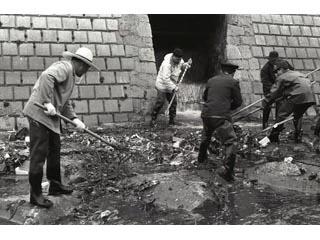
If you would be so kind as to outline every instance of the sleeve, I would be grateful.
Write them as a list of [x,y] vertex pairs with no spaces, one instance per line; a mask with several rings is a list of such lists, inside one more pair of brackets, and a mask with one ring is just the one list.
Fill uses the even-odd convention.
[[285,80],[282,78],[277,78],[275,83],[272,89],[272,92],[270,93],[269,102],[272,103],[277,99],[281,97],[284,91],[285,87]]
[[232,89],[232,95],[231,110],[233,110],[241,106],[243,101],[242,102],[242,98],[239,84],[238,80],[237,82],[236,80]]
[[270,79],[270,74],[267,67],[265,65],[261,70],[260,75],[261,81],[263,85],[263,92],[265,96],[270,93],[270,90],[272,85],[273,79]]
[[73,108],[70,100],[68,100],[65,104],[62,110],[61,114],[66,117],[72,120],[75,118],[77,118],[77,116]]
[[165,86],[170,90],[174,90],[176,87],[176,86],[171,79],[171,66],[168,64],[163,64],[161,67],[160,76]]

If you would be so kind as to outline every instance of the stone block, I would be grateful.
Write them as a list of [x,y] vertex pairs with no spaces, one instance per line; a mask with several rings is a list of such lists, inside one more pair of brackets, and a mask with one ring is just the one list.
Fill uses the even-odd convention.
[[62,22],[60,17],[47,17],[48,28],[51,29],[61,29],[62,27]]
[[104,30],[108,29],[106,27],[106,23],[105,19],[93,19],[92,26],[93,24],[93,29],[96,30]]
[[296,49],[297,55],[297,57],[300,58],[307,58],[307,53],[305,48],[298,48]]
[[278,45],[283,46],[287,46],[288,44],[287,37],[283,36],[276,36],[278,44]]
[[257,81],[253,81],[255,82],[252,82],[253,89],[253,93],[256,94],[263,94],[263,90],[262,83]]
[[106,85],[102,85],[98,86],[95,86],[95,94],[96,98],[110,98],[110,96],[109,87]]
[[79,86],[79,88],[80,98],[85,99],[90,99],[95,98],[94,87],[95,86]]
[[64,44],[50,44],[51,46],[51,55],[54,56],[60,56],[58,57],[62,56],[62,54],[65,50],[65,48]]
[[107,29],[113,31],[117,31],[119,29],[118,24],[118,20],[114,19],[106,19],[106,23]]
[[88,32],[88,38],[90,43],[102,43],[103,41],[102,42],[102,37],[101,32],[95,31],[91,31],[93,32]]
[[21,84],[21,79],[20,72],[6,72],[5,75],[6,85],[17,85]]
[[252,46],[251,49],[253,57],[262,57],[264,56],[262,50],[262,48],[258,46]]
[[269,29],[267,24],[258,24],[258,28],[259,34],[269,34],[269,32],[270,34]]
[[17,100],[25,100],[29,99],[30,95],[29,88],[29,86],[14,86],[14,99]]
[[111,85],[110,88],[111,97],[114,98],[121,98],[126,97],[126,95],[124,89],[124,88],[128,88],[126,86],[118,85]]
[[113,32],[102,32],[102,38],[104,43],[116,43],[117,41],[116,34]]
[[36,16],[32,17],[32,25],[34,29],[45,29],[47,26],[46,22],[46,18],[44,17],[34,17]]
[[81,30],[90,30],[92,29],[92,25],[90,19],[85,18],[83,19],[77,19],[78,23],[78,29]]
[[94,72],[87,72],[86,77],[86,83],[89,84],[100,84],[99,79],[99,73],[96,71],[92,71]]
[[28,62],[26,57],[12,57],[12,64],[13,70],[27,70],[28,68]]
[[307,56],[310,58],[318,58],[319,57],[315,48],[308,48],[306,49],[307,51]]
[[139,57],[140,61],[147,61],[154,62],[155,60],[154,52],[153,48],[140,48],[139,51]]
[[59,42],[64,42],[71,43],[73,41],[72,36],[72,32],[70,31],[58,31],[58,34]]
[[28,16],[17,16],[16,19],[16,27],[21,28],[29,28],[31,27],[30,23],[31,25],[30,17]]
[[291,35],[289,28],[289,26],[283,25],[284,26],[280,26],[280,31],[281,35]]
[[267,23],[272,23],[272,21],[273,23],[272,18],[270,14],[262,14],[261,17],[261,21]]
[[147,62],[142,62],[139,64],[140,68],[140,72],[149,73],[154,73],[156,74],[157,72],[155,63]]
[[280,14],[272,14],[271,16],[273,23],[282,24],[283,24],[283,20]]
[[128,122],[129,118],[128,120],[128,114],[126,113],[115,113],[114,116],[114,122]]
[[287,38],[288,42],[288,45],[294,47],[298,47],[299,46],[298,39],[297,37],[289,37]]
[[62,24],[64,29],[76,30],[77,28],[77,23],[76,18],[62,18]]
[[1,27],[15,27],[15,16],[11,15],[4,15],[0,16],[0,22],[2,23]]
[[311,27],[312,36],[316,36],[319,37],[320,35],[320,29],[317,27]]
[[313,18],[312,16],[303,16],[303,20],[305,25],[314,25]]
[[96,45],[97,51],[97,56],[111,56],[110,47],[109,45]]
[[105,123],[112,123],[113,121],[113,115],[111,114],[99,114],[98,117],[99,125],[101,125]]
[[255,69],[260,69],[259,63],[258,59],[254,58],[250,58],[252,59],[249,59],[249,65],[250,69],[257,70]]
[[132,99],[127,99],[123,100],[119,100],[120,110],[120,112],[132,112],[133,110],[133,104]]
[[256,34],[258,34],[259,33],[258,24],[254,23],[252,24],[253,28],[253,32]]
[[286,57],[285,48],[283,47],[275,47],[274,50],[278,52],[280,57],[282,58]]
[[257,45],[266,45],[265,37],[262,35],[255,35],[255,41]]
[[86,126],[90,127],[97,126],[98,124],[98,119],[96,114],[92,115],[83,115],[83,122],[84,122]]
[[241,39],[241,43],[247,45],[251,45],[255,44],[255,40],[253,36],[241,36],[240,39]]
[[229,24],[228,23],[227,32],[227,36],[240,36],[244,35],[244,31],[243,27],[233,25]]
[[298,36],[302,35],[301,34],[300,26],[290,26],[291,35]]
[[96,66],[100,69],[102,70],[106,70],[106,64],[105,59],[100,57],[101,58],[96,57],[93,61]]
[[253,22],[261,22],[261,15],[259,14],[251,14],[251,18]]
[[124,47],[123,45],[110,45],[111,49],[111,55],[114,56],[125,56],[125,52]]
[[73,101],[75,105],[75,112],[78,113],[88,113],[88,105],[87,100],[73,100]]
[[130,79],[129,72],[116,72],[116,82],[121,84],[122,83],[130,83]]
[[30,57],[29,60],[29,66],[30,70],[44,70],[44,59],[41,57]]
[[121,64],[121,69],[124,70],[131,70],[135,69],[135,62],[133,58],[120,58]]
[[314,14],[313,19],[314,25],[319,26],[320,26],[320,17],[315,15]]
[[47,44],[37,43],[36,46],[35,50],[35,54],[38,56],[50,56],[50,45],[46,43]]
[[302,35],[305,36],[312,36],[311,28],[308,26],[301,26]]
[[23,43],[19,45],[19,55],[24,56],[29,56],[34,54],[34,45],[30,43]]
[[105,112],[109,113],[112,112],[119,112],[119,110],[118,101],[116,100],[104,100],[104,106]]
[[104,77],[104,83],[106,84],[115,83],[116,79],[115,81],[115,73],[113,72],[107,71],[109,72],[102,72],[102,76]]
[[82,31],[74,31],[74,42],[85,43],[83,42],[88,42],[87,33],[88,32]]
[[43,37],[43,41],[46,42],[52,42],[56,43],[58,41],[58,37],[57,32],[56,30],[44,30],[42,31]]
[[239,46],[239,48],[242,58],[251,58],[252,56],[252,54],[250,50],[249,46],[246,46],[242,45],[244,46]]
[[58,57],[47,57],[44,59],[45,63],[45,69],[49,67],[54,63],[60,60],[59,59]]
[[304,65],[306,70],[314,70],[315,68],[315,66],[312,59],[303,59]]
[[22,83],[25,85],[34,85],[35,81],[36,83],[37,77],[37,72],[33,72],[27,71],[29,72],[22,72]]
[[[13,42],[18,41],[22,42],[20,41],[25,41],[25,31],[23,30],[10,29],[9,31],[10,41]],[[29,31],[36,31],[34,30],[26,30]]]
[[8,41],[9,41],[9,30],[7,29],[0,29],[0,41],[5,41],[3,42]]
[[318,38],[308,38],[310,43],[310,46],[313,47],[318,47],[319,45],[319,43]]
[[252,89],[251,82],[248,82],[240,81],[240,85],[241,93],[251,93],[252,95]]
[[3,70],[10,70],[11,68],[11,57],[7,56],[0,56],[0,69]]
[[120,62],[119,58],[107,58],[107,69],[110,70],[119,70],[121,69]]
[[296,48],[286,48],[286,56],[289,58],[296,58],[297,56],[295,49]]
[[291,24],[289,25],[293,24],[293,20],[291,16],[292,15],[282,15],[283,21],[283,23],[287,24]]
[[1,86],[0,87],[0,99],[3,100],[12,100],[13,98],[13,88],[10,86],[5,86],[7,87]]
[[129,45],[125,45],[125,48],[126,56],[129,57],[139,56],[139,53],[140,51],[138,47]]
[[80,44],[67,44],[66,47],[67,51],[74,52],[76,52],[77,49],[80,48]]
[[271,35],[267,36],[265,36],[266,44],[269,45],[277,45],[276,37]]
[[296,70],[303,70],[304,68],[303,61],[300,59],[293,59],[292,61],[293,65]]
[[3,55],[18,55],[18,48],[16,43],[9,43],[5,42],[2,44],[3,50]]
[[4,85],[5,83],[5,73],[2,71],[0,71],[0,85]]
[[89,107],[90,113],[100,113],[104,112],[104,105],[103,100],[89,100]]
[[297,25],[303,25],[304,23],[302,17],[303,16],[297,15],[292,15],[293,23]]

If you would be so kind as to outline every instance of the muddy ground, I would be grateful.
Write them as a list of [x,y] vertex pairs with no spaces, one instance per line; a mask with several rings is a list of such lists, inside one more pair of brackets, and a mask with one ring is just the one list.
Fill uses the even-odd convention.
[[[290,138],[290,124],[286,125],[286,129],[281,136],[282,144],[271,144],[263,148],[259,146],[258,140],[264,137],[264,134],[256,134],[262,130],[258,122],[239,122],[236,128],[239,138],[239,151],[236,169],[236,182],[229,184],[215,174],[215,170],[221,165],[223,150],[216,140],[211,146],[208,163],[200,165],[196,162],[202,126],[197,112],[187,116],[181,115],[178,118],[180,124],[174,127],[168,127],[164,116],[160,117],[157,126],[152,129],[146,124],[111,125],[92,129],[112,143],[124,145],[130,150],[115,150],[86,134],[77,132],[69,128],[62,136],[62,161],[63,181],[74,186],[75,190],[71,196],[49,197],[55,204],[53,208],[48,210],[38,208],[28,203],[28,185],[27,176],[18,176],[13,173],[18,161],[24,162],[22,168],[27,169],[27,143],[23,140],[7,141],[8,133],[2,133],[2,157],[8,152],[7,166],[2,159],[2,173],[0,179],[0,224],[174,224],[319,224],[320,179],[320,155],[314,151],[312,144],[312,120],[305,120],[303,143],[295,144]],[[44,176],[43,191],[47,191],[47,183]]]

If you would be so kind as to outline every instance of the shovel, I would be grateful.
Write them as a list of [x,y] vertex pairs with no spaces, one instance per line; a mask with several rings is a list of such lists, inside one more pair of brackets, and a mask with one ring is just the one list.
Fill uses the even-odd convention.
[[[168,116],[169,112],[169,110],[172,104],[174,99],[176,96],[176,92],[175,90],[169,104],[168,105],[168,106],[165,112],[165,115]],[[184,71],[181,77],[179,82],[177,83],[177,87],[178,87],[184,78],[185,74],[187,71],[189,67],[186,67],[184,70]],[[192,60],[191,57],[188,61],[189,64],[192,64]]]
[[[113,144],[109,142],[105,139],[88,129],[86,128],[84,129],[82,129],[86,132],[97,139],[101,140],[101,141],[110,146],[118,150],[127,150],[127,148],[123,146]],[[56,113],[56,117],[57,116],[67,122],[71,124],[76,127],[76,125],[73,121],[66,117],[58,113]],[[48,109],[44,106],[36,102],[33,104],[40,108],[44,110],[46,110]]]

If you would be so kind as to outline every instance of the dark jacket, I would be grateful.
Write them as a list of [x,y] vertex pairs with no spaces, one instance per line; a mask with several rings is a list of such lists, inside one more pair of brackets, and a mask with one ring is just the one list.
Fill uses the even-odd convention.
[[226,117],[228,120],[230,117],[230,111],[235,109],[242,105],[242,98],[240,90],[239,83],[237,80],[233,79],[231,75],[225,74],[221,74],[216,76],[209,79],[206,86],[203,96],[203,100],[205,101],[202,112],[201,117],[208,117],[217,116]]
[[315,98],[311,88],[311,84],[310,80],[305,77],[305,74],[295,71],[288,70],[288,71],[282,74],[276,79],[276,83],[270,95],[270,100],[271,102],[280,97],[289,98],[294,99],[294,103],[296,104],[311,103],[315,103]]

